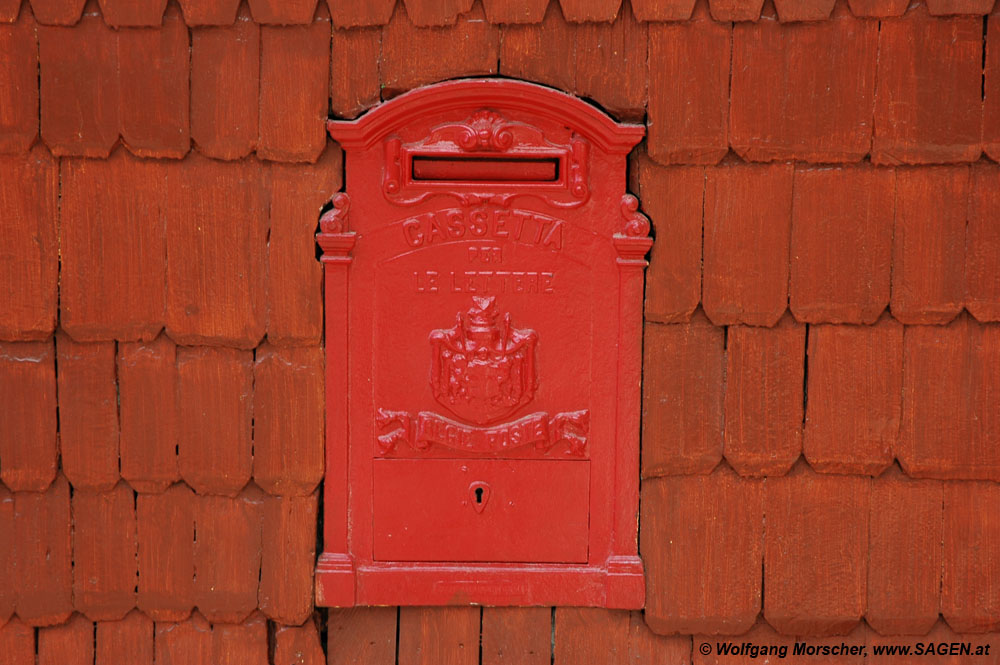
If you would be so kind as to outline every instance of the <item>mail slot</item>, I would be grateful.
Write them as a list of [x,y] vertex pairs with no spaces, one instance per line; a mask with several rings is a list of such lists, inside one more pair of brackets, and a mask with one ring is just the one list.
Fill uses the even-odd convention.
[[643,126],[621,124],[577,98],[526,82],[485,78],[442,83],[403,94],[351,122],[330,121],[327,129],[345,150],[345,190],[335,196],[317,235],[325,268],[327,433],[323,552],[316,567],[317,603],[324,606],[482,604],[491,605],[564,605],[641,608],[644,602],[643,566],[637,554],[639,391],[641,352],[643,276],[650,224],[626,189],[626,155],[643,138]]

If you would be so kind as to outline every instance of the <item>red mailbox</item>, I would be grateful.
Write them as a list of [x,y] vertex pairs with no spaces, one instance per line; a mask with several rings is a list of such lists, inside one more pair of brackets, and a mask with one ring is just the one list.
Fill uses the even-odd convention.
[[619,124],[578,98],[525,82],[494,79],[446,82],[406,93],[351,122],[329,122],[329,131],[346,151],[346,192],[336,196],[318,234],[325,266],[327,382],[327,454],[324,513],[324,549],[316,571],[317,603],[325,606],[478,604],[495,605],[568,605],[641,608],[644,601],[643,568],[637,555],[638,463],[643,277],[650,225],[626,190],[626,154],[643,137],[643,126]]

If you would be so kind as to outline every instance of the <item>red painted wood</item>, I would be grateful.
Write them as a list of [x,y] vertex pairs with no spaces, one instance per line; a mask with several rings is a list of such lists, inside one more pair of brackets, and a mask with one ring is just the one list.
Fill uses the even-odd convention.
[[829,18],[837,0],[774,0],[775,9],[781,22],[808,21],[823,21]]
[[318,491],[311,495],[302,497],[267,497],[263,504],[263,527],[261,569],[258,602],[259,609],[272,620],[282,624],[301,624],[313,615],[313,567],[315,559]]
[[[877,22],[858,20],[845,10],[816,24],[786,25],[769,16],[757,22],[736,24],[733,29],[733,57],[730,114],[730,141],[734,150],[747,160],[764,161],[795,159],[811,162],[852,162],[860,160],[870,151],[872,138],[871,120],[875,101],[875,77],[879,35]],[[804,8],[813,3],[794,0],[788,6]],[[818,53],[826,54],[821,58],[813,57]]]
[[928,16],[926,8],[918,4],[903,17],[888,19],[881,23],[877,78],[879,87],[874,116],[875,135],[871,157],[873,162],[882,164],[960,162],[977,160],[981,152],[982,90],[982,18],[966,17],[941,19]]
[[37,665],[91,665],[94,661],[94,622],[79,614],[75,614],[65,624],[42,628],[38,631],[37,646]]
[[0,484],[0,541],[8,545],[0,549],[0,625],[7,622],[15,611],[17,575],[15,567],[15,557],[13,545],[15,541],[15,519],[14,496],[6,487]]
[[1000,564],[1000,487],[996,483],[980,482],[944,483],[943,554],[943,570],[941,588],[941,613],[952,629],[959,632],[986,632],[1000,630],[1000,595],[998,591]]
[[15,492],[15,532],[14,543],[16,579],[16,612],[22,621],[32,626],[44,626],[62,624],[72,613],[72,573],[70,488],[64,477],[60,475],[45,492]]
[[611,665],[622,662],[628,653],[629,613],[619,610],[609,610],[598,608],[557,607],[555,613],[555,628],[554,665],[570,665],[584,662],[596,665]]
[[828,167],[796,168],[794,178],[791,233],[789,305],[797,320],[810,323],[875,323],[888,304],[890,293],[890,275],[894,212],[895,176],[892,170],[860,166],[837,168]]
[[241,4],[241,0],[178,0],[182,10],[186,24],[190,26],[225,26],[232,25],[236,19],[237,12]]
[[247,349],[255,348],[265,333],[266,311],[266,193],[263,187],[260,163],[253,160],[230,164],[207,159],[193,154],[169,167],[167,187],[167,332],[176,343],[187,345],[204,344],[234,346]]
[[473,4],[473,0],[401,0],[412,23],[418,27],[436,27],[454,24],[458,16],[469,11]]
[[381,50],[382,31],[378,28],[362,29],[341,29],[335,28],[332,33],[331,44],[331,108],[335,116],[343,118],[353,118],[377,103],[380,97],[379,62]]
[[212,652],[213,638],[211,626],[202,615],[196,612],[190,619],[177,623],[155,623],[155,665],[214,665]]
[[764,617],[782,634],[821,636],[842,634],[852,629],[864,613],[868,559],[870,479],[865,477],[816,474],[803,463],[785,477],[768,477],[766,484],[765,514],[767,518],[764,555]]
[[557,1],[553,0],[547,4],[542,21],[534,25],[514,25],[504,26],[500,43],[500,71],[501,75],[533,81],[569,91],[575,90],[576,80],[576,38],[577,26],[567,23]]
[[323,131],[323,120],[327,117],[330,68],[329,64],[331,32],[329,19],[318,15],[310,25],[283,27],[266,26],[261,28],[260,106],[258,156],[274,161],[315,162],[325,147],[326,137]]
[[120,621],[102,621],[97,623],[96,634],[96,665],[117,665],[121,663],[129,663],[135,665],[153,665],[154,651],[154,625],[152,620],[140,611],[133,611]]
[[215,624],[212,629],[212,665],[269,665],[268,623],[265,617],[259,613],[253,613],[243,623]]
[[637,665],[656,665],[662,663],[690,663],[692,651],[692,639],[687,636],[663,636],[653,633],[646,624],[643,613],[634,610],[629,617],[629,641],[628,662]]
[[574,23],[597,22],[611,22],[615,20],[621,7],[621,0],[558,0],[567,19]]
[[138,157],[181,158],[188,152],[190,145],[189,115],[190,65],[190,38],[179,9],[173,5],[164,14],[162,27],[119,30],[118,57],[121,102],[121,137],[126,147]]
[[966,14],[980,16],[990,13],[994,6],[996,0],[926,0],[928,12],[933,16],[964,15]]
[[[107,26],[98,14],[87,14],[73,28],[42,25],[38,29],[40,74],[41,138],[54,154],[59,156],[72,155],[100,158],[106,158],[118,140],[120,124],[120,103],[118,65],[118,33]],[[39,22],[45,24],[46,20],[36,12]]]
[[115,371],[115,342],[88,344],[77,343],[63,333],[56,335],[58,374],[61,467],[75,490],[110,491],[119,481],[118,442],[119,438],[117,389]]
[[697,0],[632,0],[630,4],[635,17],[641,21],[681,21],[688,20],[691,16]]
[[[624,194],[626,155],[643,134],[641,126],[619,125],[593,107],[548,89],[511,81],[471,80],[415,91],[351,123],[330,123],[330,132],[347,151],[347,193],[337,196],[318,236],[326,264],[327,438],[324,550],[317,567],[318,604],[576,604],[635,609],[643,603],[641,564],[636,554],[642,281],[649,227],[633,196]],[[523,493],[517,509],[548,491],[537,479],[556,476],[573,460],[589,460],[590,479],[570,482],[551,516],[568,521],[575,536],[589,512],[584,562],[576,543],[570,558],[543,551],[550,522],[526,511],[520,524],[498,523],[511,535],[497,556],[461,549],[445,551],[426,538],[387,552],[389,524],[430,524],[419,503],[399,504],[399,496],[423,495],[439,514],[475,525],[468,481],[454,504],[442,482],[456,482],[449,470],[511,468],[510,478],[487,479],[493,500],[503,500],[505,483],[517,481]],[[423,156],[513,158],[523,155],[560,159],[560,181],[539,183],[414,181],[410,176],[410,153]],[[462,379],[450,379],[455,350],[502,339],[502,356],[519,379],[499,380],[507,397],[479,398],[475,380],[468,400],[453,389]],[[505,258],[512,271],[467,274],[471,247],[476,267],[486,271]],[[423,271],[449,267],[457,274],[454,287]],[[387,492],[382,486],[387,469],[412,468],[397,478]],[[469,372],[493,372],[496,349],[487,366],[468,363]],[[436,210],[451,226],[434,221]],[[503,210],[488,202],[503,197]],[[496,559],[527,559],[506,564]]]
[[59,174],[58,165],[44,146],[39,146],[26,156],[0,156],[0,197],[4,202],[4,233],[0,235],[0,253],[7,258],[0,263],[0,280],[10,288],[0,290],[0,339],[15,341],[48,339],[56,325],[57,288],[59,269],[58,240],[56,223],[58,218]]
[[475,607],[426,608],[413,607],[400,608],[398,639],[398,665],[474,665],[479,662],[480,609]]
[[648,117],[649,133],[647,148],[650,157],[663,164],[683,163],[715,164],[728,152],[728,122],[732,36],[732,26],[712,21],[703,3],[698,3],[690,22],[656,24],[649,27],[649,96]]
[[396,4],[396,0],[368,0],[364,2],[344,2],[340,0],[326,0],[333,24],[336,28],[348,28],[372,26],[381,26],[387,23],[392,15]]
[[757,21],[760,17],[764,0],[707,0],[711,13],[712,18],[716,21],[724,22],[737,21]]
[[966,234],[966,253],[965,276],[966,287],[965,308],[980,322],[1000,321],[1000,271],[995,269],[1000,263],[1000,226],[995,221],[1000,215],[1000,167],[983,163],[973,166],[970,187],[970,196]]
[[890,305],[893,316],[905,324],[941,324],[952,320],[962,309],[965,293],[963,274],[964,269],[970,178],[969,167],[955,166],[912,169],[897,169],[895,225],[894,230]]
[[229,348],[213,347],[182,347],[177,350],[178,402],[178,460],[181,477],[199,494],[222,494],[233,497],[247,484],[251,475],[252,454],[251,431],[253,385],[251,353]]
[[117,368],[118,388],[118,410],[121,429],[119,447],[121,476],[138,492],[160,493],[180,478],[177,457],[177,400],[176,347],[168,337],[162,335],[150,343],[119,343],[118,348]]
[[675,476],[644,481],[642,488],[641,540],[643,557],[647,567],[647,597],[645,620],[654,631],[663,634],[710,633],[741,634],[753,625],[761,608],[761,575],[764,523],[764,481],[742,478],[724,465],[710,475]]
[[725,334],[723,329],[712,325],[700,311],[688,323],[665,325],[647,323],[645,327],[643,389],[644,393],[642,477],[691,473],[707,473],[721,461],[723,442],[723,397],[725,381]]
[[0,411],[0,478],[5,486],[13,491],[44,491],[55,478],[58,458],[56,399],[55,353],[51,341],[36,343],[0,343],[0,403],[5,405]]
[[701,167],[660,167],[644,156],[637,159],[638,193],[655,229],[670,233],[671,242],[654,244],[646,277],[644,320],[666,323],[686,322],[700,301],[702,268],[701,255],[703,227],[702,223],[705,183],[705,169]]
[[136,606],[137,559],[136,508],[132,490],[124,483],[119,483],[113,490],[98,492],[74,489],[72,504],[73,513],[74,601],[75,608],[92,620],[120,620]]
[[909,479],[895,466],[872,482],[869,569],[867,592],[866,622],[882,635],[925,635],[938,619],[940,603],[942,522],[942,483],[935,481]]
[[249,7],[255,22],[259,24],[276,24],[280,25],[307,24],[312,22],[317,6],[317,0],[249,0]]
[[190,113],[191,137],[200,153],[218,159],[235,159],[244,157],[256,148],[258,133],[260,46],[260,29],[253,21],[247,8],[243,6],[234,24],[220,27],[196,28],[191,31],[191,109]]
[[528,24],[541,22],[545,15],[550,0],[482,0],[487,20],[494,24]]
[[183,484],[177,484],[159,494],[139,494],[136,500],[138,583],[137,607],[146,615],[157,622],[177,622],[188,618],[194,603],[194,578],[195,498],[191,490]]
[[213,622],[235,623],[243,621],[258,605],[258,582],[260,577],[262,538],[262,503],[265,495],[252,484],[237,497],[201,496],[195,499],[195,524],[194,565],[197,573],[194,585],[194,600],[200,612]]
[[910,0],[847,0],[849,8],[854,15],[858,17],[875,17],[880,18],[900,16],[904,13],[910,4]]
[[13,14],[10,18],[10,24],[0,23],[0,153],[21,153],[27,151],[38,135],[39,98],[37,77],[38,73],[38,46],[35,21],[31,12],[26,10],[17,15],[17,8],[21,5],[19,0],[14,5]]
[[987,30],[985,42],[986,53],[983,88],[984,100],[983,133],[983,151],[996,161],[1000,161],[1000,21],[995,17],[1000,16],[1000,10],[995,8],[993,14],[987,18]]
[[550,665],[552,655],[552,610],[547,607],[501,608],[486,607],[482,612],[481,635],[482,665],[504,665],[516,663],[527,665]]
[[163,217],[166,206],[165,180],[167,172],[162,163],[134,158],[125,150],[119,149],[106,160],[63,159],[61,165],[60,253],[61,257],[60,326],[76,340],[86,341],[153,339],[163,327],[166,241]]
[[101,13],[107,24],[113,27],[157,27],[161,25],[167,5],[167,0],[99,0]]
[[340,609],[332,608],[328,611],[326,646],[328,657],[328,665],[353,665],[363,663],[395,662],[396,655],[397,607],[365,607]]
[[[32,12],[40,24],[47,25],[61,25],[72,26],[80,20],[87,0],[30,0]],[[91,6],[96,9],[96,5]]]
[[274,648],[273,665],[325,665],[326,659],[320,641],[320,637],[314,622],[310,620],[306,622],[301,626],[283,626],[276,629],[274,635]]
[[17,21],[20,13],[21,5],[21,0],[0,0],[0,23],[13,23]]
[[269,281],[267,337],[273,345],[318,345],[322,335],[322,267],[315,259],[314,236],[321,209],[342,185],[342,152],[332,145],[313,166],[272,163],[267,172],[269,195],[268,277]]
[[871,326],[822,325],[810,327],[808,345],[808,400],[802,450],[811,466],[820,472],[877,475],[892,463],[899,430],[903,366],[903,326],[887,315]]
[[647,25],[637,21],[631,12],[623,11],[613,23],[587,23],[579,26],[576,32],[577,43],[576,56],[576,83],[573,93],[592,99],[618,120],[643,121],[647,103]]
[[0,627],[0,651],[8,660],[11,665],[36,665],[36,655],[35,632],[31,626],[27,625],[15,616]]

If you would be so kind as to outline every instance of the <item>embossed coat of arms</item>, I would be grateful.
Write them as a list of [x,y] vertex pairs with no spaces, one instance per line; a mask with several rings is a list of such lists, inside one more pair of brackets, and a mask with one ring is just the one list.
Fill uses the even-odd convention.
[[437,401],[454,414],[468,421],[481,425],[490,423],[509,415],[532,400],[537,386],[535,351],[539,335],[533,330],[513,328],[510,313],[505,313],[501,321],[495,297],[473,297],[473,306],[466,313],[458,312],[455,327],[431,331],[432,360],[431,383],[433,394]]

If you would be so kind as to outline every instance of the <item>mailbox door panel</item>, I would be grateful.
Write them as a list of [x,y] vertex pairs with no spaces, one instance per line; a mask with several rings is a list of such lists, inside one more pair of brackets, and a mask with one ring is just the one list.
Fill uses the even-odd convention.
[[586,562],[588,557],[588,537],[590,461],[399,459],[374,461],[374,559],[383,561],[540,562]]

